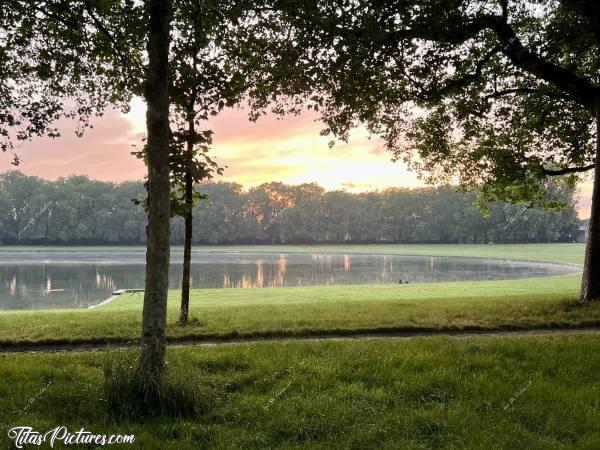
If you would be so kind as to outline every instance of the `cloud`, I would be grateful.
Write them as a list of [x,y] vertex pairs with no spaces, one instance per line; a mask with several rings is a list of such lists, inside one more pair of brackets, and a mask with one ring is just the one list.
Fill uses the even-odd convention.
[[[50,179],[54,179],[72,174],[81,174],[107,181],[120,181],[143,178],[145,171],[143,163],[130,155],[132,144],[141,142],[141,134],[135,131],[129,122],[119,111],[107,111],[104,115],[93,122],[94,127],[85,131],[84,136],[80,138],[75,135],[76,124],[68,120],[59,121],[58,126],[61,131],[61,137],[55,139],[39,138],[23,143],[17,151],[22,160],[18,169],[28,174]],[[7,155],[0,155],[0,172],[12,168]]]

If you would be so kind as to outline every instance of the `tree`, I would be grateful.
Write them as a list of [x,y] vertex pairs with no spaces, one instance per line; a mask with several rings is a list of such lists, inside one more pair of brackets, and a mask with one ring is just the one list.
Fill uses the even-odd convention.
[[320,225],[317,219],[319,212],[320,200],[324,193],[323,188],[314,183],[306,183],[300,185],[291,187],[293,202],[293,207],[286,210],[281,221],[281,229],[282,241],[287,242],[312,242],[319,241],[321,232]]
[[[570,242],[574,239],[579,223],[576,210],[576,191],[557,183],[549,183],[548,188],[552,197],[569,206],[559,211],[502,202],[493,202],[488,206],[489,216],[485,218],[474,203],[475,195],[457,192],[455,187],[425,188],[411,190],[394,188],[379,192],[353,194],[342,191],[326,191],[316,184],[284,185],[274,183],[280,191],[289,193],[294,203],[280,212],[276,220],[279,225],[277,239],[287,243],[358,242],[377,239],[401,243],[426,242],[460,243],[550,241]],[[144,194],[146,190],[142,181],[116,184],[92,180],[85,176],[72,176],[49,181],[11,171],[0,175],[0,240],[6,243],[100,243],[143,243],[146,237],[147,214],[140,208],[132,208],[130,199]],[[199,189],[209,198],[194,205],[194,243],[242,243],[267,240],[263,225],[257,219],[272,209],[271,200],[262,188],[246,193],[238,183],[202,182]],[[183,223],[171,223],[171,243],[183,242]],[[15,238],[16,215],[19,223],[19,240]]]
[[418,214],[421,210],[423,205],[423,201],[417,203],[416,194],[407,189],[401,189],[391,188],[384,191],[382,194],[387,217],[383,232],[395,242],[409,242],[413,239],[415,226],[418,219]]
[[[195,190],[200,181],[209,179],[223,171],[207,154],[212,140],[212,131],[198,129],[200,123],[217,114],[225,107],[236,105],[244,91],[245,87],[233,63],[222,50],[219,43],[229,34],[234,34],[235,24],[241,14],[245,11],[243,3],[238,1],[220,2],[218,8],[209,3],[186,0],[177,0],[173,2],[172,39],[169,57],[170,85],[171,123],[174,129],[171,135],[170,169],[171,173],[171,215],[184,217],[184,251],[180,323],[187,323],[189,314],[189,300],[191,247],[193,231],[193,208],[197,200],[206,198]],[[145,159],[145,150],[133,154]]]
[[207,196],[207,200],[198,204],[195,208],[194,219],[194,241],[212,244],[237,242],[251,239],[250,228],[250,218],[246,216],[244,207],[245,195],[240,184],[220,182],[218,183],[207,183],[202,186],[202,192]]
[[148,185],[148,219],[147,234],[146,275],[143,308],[141,349],[139,369],[144,380],[149,388],[160,381],[164,369],[166,340],[166,316],[170,251],[169,231],[170,211],[170,182],[169,159],[170,128],[169,123],[169,56],[171,5],[170,0],[147,0],[145,5],[148,22],[147,33],[148,37],[147,46],[148,60],[144,93],[147,106],[146,119],[147,127]]
[[[333,0],[304,2],[300,5],[276,2],[280,14],[263,22],[272,31],[267,37],[259,34],[246,36],[255,47],[263,45],[269,50],[263,58],[284,69],[287,77],[276,87],[253,90],[254,107],[261,111],[270,106],[277,112],[298,111],[300,103],[320,111],[327,128],[322,132],[346,140],[351,127],[364,122],[372,132],[383,136],[395,159],[403,159],[434,184],[445,184],[456,178],[466,190],[478,191],[485,201],[500,199],[531,204],[540,203],[557,207],[557,202],[546,194],[544,179],[548,176],[568,176],[565,182],[574,184],[572,175],[593,169],[600,160],[600,96],[599,79],[600,13],[592,1],[572,0],[539,2],[498,0],[436,0],[428,2],[338,2]],[[591,219],[580,298],[584,301],[600,300],[600,176],[595,176]],[[274,105],[271,92],[279,94]]]
[[227,66],[219,45],[225,34],[232,32],[232,25],[241,10],[237,8],[238,2],[221,2],[218,8],[207,7],[206,3],[186,0],[176,0],[173,25],[175,29],[170,58],[172,76],[171,87],[175,130],[171,150],[171,178],[173,186],[173,215],[183,216],[185,229],[180,317],[180,323],[187,323],[189,316],[189,300],[192,238],[193,234],[193,208],[196,201],[206,197],[195,191],[195,186],[203,180],[209,179],[223,171],[208,155],[209,146],[212,142],[212,132],[208,130],[197,131],[200,122],[218,114],[227,105],[231,106],[237,102],[237,98],[243,91],[232,65]]
[[353,229],[354,219],[361,214],[355,207],[356,202],[354,202],[352,194],[342,191],[331,191],[325,193],[322,198],[320,211],[321,217],[321,229],[324,234],[323,241],[342,242],[353,239],[360,240],[360,237],[355,234]]
[[210,133],[199,134],[195,130],[195,117],[188,109],[188,128],[176,134],[171,144],[170,164],[172,191],[171,189],[171,215],[184,217],[184,248],[180,316],[178,321],[182,324],[188,323],[189,313],[189,300],[191,265],[191,255],[193,231],[193,209],[197,200],[205,199],[208,197],[196,191],[196,187],[201,181],[210,179],[216,174],[221,174],[223,169],[219,167],[207,154],[210,142]]
[[250,201],[249,208],[256,219],[256,225],[260,232],[260,239],[267,239],[269,243],[274,244],[281,241],[281,225],[288,210],[294,206],[296,200],[294,193],[289,186],[279,182],[273,182],[262,184],[249,190],[248,197]]
[[[60,117],[78,117],[85,127],[90,116],[101,111],[109,104],[126,105],[132,94],[143,92],[147,103],[148,167],[148,191],[149,199],[146,280],[142,326],[141,352],[139,370],[149,388],[158,380],[164,366],[166,309],[169,257],[169,98],[168,94],[170,0],[147,0],[142,4],[133,0],[112,0],[97,2],[86,0],[46,2],[33,2],[21,0],[9,0],[2,3],[0,14],[0,62],[5,70],[0,73],[0,134],[3,151],[14,151],[14,141],[23,141],[37,135],[59,136],[52,124]],[[141,48],[145,28],[147,60],[144,76],[141,72],[143,55]]]
[[28,177],[17,171],[10,171],[0,176],[0,190],[4,193],[5,203],[5,213],[0,219],[4,224],[4,228],[10,231],[16,243],[19,240],[27,229],[32,227],[36,215],[40,213],[36,208],[34,199],[40,190],[41,186],[40,180],[34,177]]
[[147,217],[143,210],[138,208],[131,210],[131,199],[138,198],[144,194],[145,189],[141,182],[128,181],[124,182],[117,186],[112,204],[117,207],[111,218],[110,237],[110,242],[141,243],[145,242],[145,229]]

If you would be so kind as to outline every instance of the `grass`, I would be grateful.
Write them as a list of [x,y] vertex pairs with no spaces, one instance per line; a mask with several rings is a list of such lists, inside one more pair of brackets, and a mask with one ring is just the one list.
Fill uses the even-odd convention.
[[[204,388],[212,406],[190,417],[118,420],[105,408],[106,393],[103,388],[103,371],[107,356],[98,353],[17,355],[4,356],[0,365],[0,448],[12,448],[6,430],[16,425],[30,425],[41,432],[63,424],[73,431],[82,427],[95,433],[135,434],[137,445],[105,448],[185,449],[344,449],[357,448],[410,449],[426,448],[513,449],[600,449],[600,386],[597,375],[600,370],[600,340],[593,335],[463,338],[422,338],[403,340],[261,344],[168,350],[168,369],[178,381]],[[111,354],[107,358],[124,356]]]
[[[193,321],[187,326],[177,325],[179,293],[172,290],[169,297],[168,320],[168,335],[171,340],[244,337],[301,336],[321,334],[440,330],[498,330],[512,328],[569,327],[600,325],[600,306],[580,306],[576,303],[579,275],[515,280],[395,285],[333,286],[290,288],[239,289],[204,289],[192,291],[191,308]],[[142,294],[128,294],[107,305],[93,310],[17,311],[0,313],[0,344],[5,345],[117,342],[127,342],[138,338],[141,325]],[[453,245],[273,246],[200,247],[201,251],[301,251],[389,253],[508,257],[515,259],[533,259],[575,263],[581,262],[583,246],[576,244],[533,244],[529,245],[485,245],[459,246]],[[91,249],[96,251],[97,247],[69,247],[73,251]],[[13,251],[20,251],[31,247],[8,247]],[[138,252],[140,247],[117,247]],[[51,247],[60,251],[64,247]]]
[[[402,285],[378,285],[245,289],[205,289],[192,291],[191,308],[192,322],[185,326],[178,325],[178,293],[170,292],[167,333],[171,340],[243,337],[302,336],[318,334],[441,330],[483,330],[524,329],[546,327],[574,327],[600,325],[600,304],[581,306],[576,300],[579,275],[534,279]],[[7,345],[46,343],[123,342],[138,339],[141,325],[142,294],[128,294],[105,306],[94,310],[40,311],[15,311],[0,314],[0,344]]]
[[[386,244],[310,245],[216,246],[194,246],[193,251],[197,252],[220,253],[224,252],[271,253],[293,253],[297,252],[308,253],[316,252],[321,253],[354,253],[453,256],[503,258],[546,261],[552,261],[581,264],[583,260],[584,250],[584,244],[564,243],[555,244],[496,244],[490,245],[428,244]],[[112,251],[135,252],[145,252],[145,246],[0,246],[0,252],[47,251],[66,251],[79,252],[84,251],[101,252]],[[181,246],[172,246],[174,251],[183,251]]]
[[[6,431],[14,426],[29,425],[42,432],[63,424],[73,432],[82,428],[100,434],[135,434],[136,445],[111,446],[106,448],[183,449],[346,449],[353,448],[416,449],[421,448],[600,449],[600,357],[600,341],[595,334],[452,338],[444,337],[351,341],[285,342],[211,347],[170,348],[167,352],[169,386],[174,393],[191,392],[184,403],[187,414],[147,418],[126,412],[133,406],[126,373],[135,364],[136,350],[88,353],[0,354],[0,448],[13,448]],[[452,283],[284,288],[194,290],[191,298],[192,325],[177,326],[178,293],[169,293],[168,333],[170,340],[218,337],[301,335],[351,332],[572,327],[600,324],[600,305],[580,306],[576,300],[580,275],[534,279]],[[133,293],[95,310],[0,312],[0,344],[87,342],[121,342],[139,338],[142,296]],[[544,246],[366,246],[318,247],[323,252],[364,252],[496,257],[581,263],[583,246],[552,243]],[[295,247],[258,248],[262,251],[315,251],[315,247]],[[254,248],[229,247],[229,251],[258,251]]]

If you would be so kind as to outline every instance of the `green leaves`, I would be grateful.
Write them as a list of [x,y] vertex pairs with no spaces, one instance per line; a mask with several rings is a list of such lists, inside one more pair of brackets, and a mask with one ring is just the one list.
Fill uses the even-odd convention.
[[53,124],[61,117],[79,120],[78,134],[89,126],[92,117],[100,113],[109,105],[125,108],[132,94],[139,92],[143,41],[140,30],[143,16],[139,4],[131,0],[24,1],[20,0],[7,0],[1,3],[0,13],[0,150],[15,153],[14,162],[19,161],[16,152],[20,142],[39,136],[57,137],[59,133]]
[[[184,216],[192,210],[197,201],[205,199],[208,197],[194,190],[194,186],[223,173],[224,168],[219,166],[208,154],[213,134],[212,130],[203,130],[197,133],[194,128],[183,128],[171,133],[169,162],[171,189],[171,217]],[[131,153],[137,158],[147,160],[147,149],[145,144],[142,149]],[[132,200],[134,204],[143,206],[146,211],[149,203],[147,198],[136,198]],[[188,182],[190,187],[186,189]]]
[[546,168],[585,167],[593,163],[595,133],[592,124],[591,99],[598,97],[598,46],[594,28],[590,26],[595,16],[578,2],[554,2],[537,5],[526,2],[509,2],[504,9],[497,1],[461,2],[442,0],[427,2],[342,2],[322,0],[307,2],[274,2],[275,12],[258,18],[247,27],[243,47],[238,49],[243,61],[264,61],[264,65],[248,63],[248,73],[258,81],[268,79],[266,86],[251,87],[249,93],[256,118],[269,108],[277,114],[296,113],[303,108],[318,110],[325,125],[323,133],[344,141],[352,127],[363,123],[373,133],[383,137],[394,159],[406,161],[431,183],[459,182],[465,189],[492,193],[496,199],[542,202]]

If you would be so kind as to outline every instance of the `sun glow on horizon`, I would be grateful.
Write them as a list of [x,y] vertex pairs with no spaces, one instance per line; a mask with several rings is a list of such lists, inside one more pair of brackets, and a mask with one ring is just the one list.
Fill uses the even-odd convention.
[[[327,190],[344,189],[351,192],[379,190],[391,187],[417,187],[425,185],[401,163],[392,163],[389,153],[385,152],[380,140],[370,137],[365,129],[359,128],[354,130],[348,143],[339,142],[332,148],[328,147],[329,137],[320,136],[321,124],[316,121],[317,117],[314,113],[282,118],[269,115],[260,119],[255,123],[249,122],[246,110],[239,108],[226,110],[219,116],[205,125],[214,131],[214,142],[210,153],[223,165],[228,166],[220,180],[237,182],[247,188],[271,181],[280,181],[288,184],[317,183]],[[125,117],[136,132],[145,133],[145,103],[137,97],[131,103],[131,111]]]

